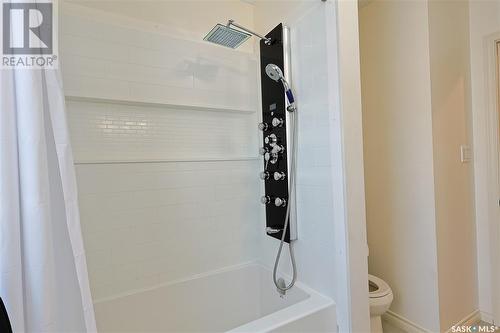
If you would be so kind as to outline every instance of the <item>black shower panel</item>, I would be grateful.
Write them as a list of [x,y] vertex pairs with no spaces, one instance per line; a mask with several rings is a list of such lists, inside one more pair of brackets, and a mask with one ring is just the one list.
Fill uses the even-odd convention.
[[[265,206],[266,214],[266,233],[273,238],[281,239],[286,217],[287,206],[289,202],[288,163],[287,124],[285,97],[285,92],[282,84],[273,80],[266,74],[265,69],[268,64],[275,64],[283,70],[284,63],[283,27],[281,23],[265,36],[271,38],[271,44],[267,45],[263,39],[260,43],[260,56],[262,103],[262,123],[258,125],[262,132],[263,142],[260,152],[264,160],[264,170],[260,176],[265,184],[265,193],[261,200]],[[290,243],[290,229],[289,227],[284,238],[286,242]]]

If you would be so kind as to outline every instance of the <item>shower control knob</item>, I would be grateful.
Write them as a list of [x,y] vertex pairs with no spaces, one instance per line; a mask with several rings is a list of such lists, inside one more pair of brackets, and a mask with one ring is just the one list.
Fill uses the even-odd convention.
[[278,154],[276,153],[271,153],[270,156],[270,160],[269,160],[272,164],[276,164],[278,161]]
[[271,134],[267,136],[266,136],[264,140],[265,144],[272,146],[276,145],[276,144],[278,140],[275,134]]
[[286,200],[278,197],[277,199],[276,197],[274,203],[276,207],[285,207],[286,205]]
[[262,204],[267,204],[271,202],[271,198],[268,196],[262,196],[260,201],[261,201]]
[[260,149],[259,147],[259,154],[264,156],[265,154],[269,152],[269,149],[265,147],[261,147]]
[[274,172],[274,180],[278,181],[283,180],[285,180],[286,176],[287,175],[283,172]]
[[267,123],[262,122],[258,124],[258,126],[259,130],[264,131],[268,130],[269,127]]
[[259,175],[260,179],[265,180],[269,179],[270,176],[269,172],[265,171],[263,173],[262,171]]
[[275,154],[282,153],[283,153],[285,149],[283,145],[274,145],[271,151],[271,153]]
[[280,118],[276,118],[276,117],[272,119],[272,126],[275,127],[282,127],[284,123],[284,120]]

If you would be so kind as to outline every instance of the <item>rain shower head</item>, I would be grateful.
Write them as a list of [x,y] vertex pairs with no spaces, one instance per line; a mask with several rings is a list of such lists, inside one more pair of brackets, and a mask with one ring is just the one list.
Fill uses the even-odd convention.
[[248,39],[252,35],[225,25],[217,24],[204,38],[205,41],[211,42],[220,45],[232,48],[234,49],[238,47]]
[[[261,39],[263,39],[266,45],[271,45],[271,39],[254,32],[234,22],[234,20],[229,20],[225,26],[221,24],[217,24],[204,38],[204,40],[210,42],[227,47],[234,49],[238,47],[243,43],[252,35],[259,37]],[[237,27],[238,29],[231,28],[231,25]]]

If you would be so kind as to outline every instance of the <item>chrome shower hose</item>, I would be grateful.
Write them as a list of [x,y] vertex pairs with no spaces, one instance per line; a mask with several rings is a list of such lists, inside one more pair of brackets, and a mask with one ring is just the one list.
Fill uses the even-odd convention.
[[[277,274],[278,267],[285,240],[286,233],[288,229],[290,220],[290,215],[292,203],[295,205],[295,200],[289,200],[289,204],[287,206],[283,231],[278,251],[276,257],[273,270],[273,281],[278,290],[284,294],[288,290],[294,286],[297,278],[297,270],[293,246],[294,240],[290,240],[289,247],[290,256],[293,274],[291,282],[287,285],[283,286],[278,283]],[[290,111],[291,133],[291,149],[289,177],[290,177],[290,185],[289,198],[294,198],[295,192],[296,170],[297,142],[297,136],[298,122],[295,105],[291,104],[292,110]]]

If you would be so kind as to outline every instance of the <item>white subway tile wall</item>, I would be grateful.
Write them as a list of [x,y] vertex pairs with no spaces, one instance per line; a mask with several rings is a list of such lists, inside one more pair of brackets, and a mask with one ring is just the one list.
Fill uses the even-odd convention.
[[256,176],[261,161],[148,163],[88,164],[77,165],[77,174],[82,225],[94,299],[99,299],[187,277],[199,273],[255,259],[258,243],[259,219],[261,207],[258,200],[260,184]]
[[257,111],[259,107],[257,57],[253,54],[225,49],[202,41],[202,35],[199,41],[184,40],[169,36],[101,22],[71,13],[61,15],[60,51],[62,58],[62,70],[66,94],[72,96],[121,99],[131,101],[201,106],[219,108],[228,108]]
[[[258,201],[261,185],[257,175],[261,165],[261,160],[232,160],[256,155],[258,140],[256,126],[258,114],[258,62],[253,54],[227,50],[201,42],[184,40],[113,24],[112,17],[106,24],[91,17],[82,17],[74,12],[61,15],[60,44],[65,95],[76,97],[67,102],[69,123],[76,164],[82,227],[94,300],[111,297],[254,259],[257,255],[262,223],[262,208]],[[223,112],[207,110],[200,111],[199,106],[227,110]],[[97,99],[124,100],[118,103],[102,102]],[[191,161],[198,159],[223,159],[211,162]],[[139,103],[163,103],[171,105],[143,105]],[[120,161],[134,161],[140,163],[115,163]],[[173,104],[185,106],[177,108]]]
[[136,106],[119,104],[82,101],[68,101],[67,105],[73,150],[78,162],[107,161],[131,161],[213,159],[228,159],[255,158],[257,155],[256,114],[210,111],[203,110],[199,111],[169,107]]

